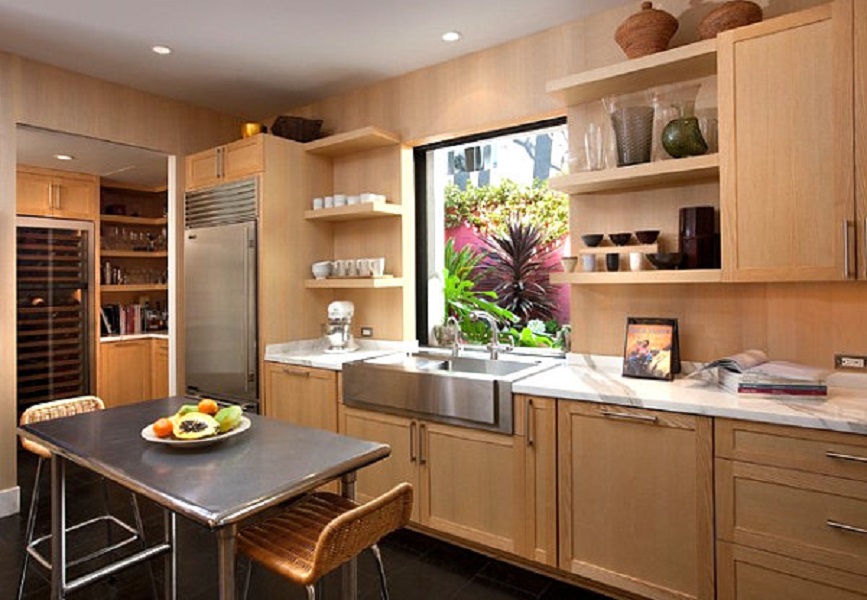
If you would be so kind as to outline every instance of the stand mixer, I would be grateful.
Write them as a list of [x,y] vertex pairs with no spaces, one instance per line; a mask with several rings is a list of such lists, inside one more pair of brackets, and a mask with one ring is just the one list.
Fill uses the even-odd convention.
[[327,353],[336,353],[351,352],[357,348],[351,333],[351,323],[354,312],[354,304],[349,301],[334,301],[329,304],[328,309],[328,322],[325,336],[329,346],[325,351]]

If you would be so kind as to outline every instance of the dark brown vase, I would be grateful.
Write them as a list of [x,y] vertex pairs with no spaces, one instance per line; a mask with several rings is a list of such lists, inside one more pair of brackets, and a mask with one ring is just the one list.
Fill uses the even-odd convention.
[[654,9],[651,2],[646,1],[641,4],[641,11],[629,17],[619,25],[615,33],[615,40],[629,58],[635,58],[666,50],[679,25],[677,19],[668,12],[658,9]]

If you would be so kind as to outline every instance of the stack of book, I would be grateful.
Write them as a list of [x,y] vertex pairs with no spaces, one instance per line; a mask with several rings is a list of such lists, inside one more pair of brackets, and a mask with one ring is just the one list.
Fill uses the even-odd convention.
[[721,387],[729,392],[746,395],[777,398],[823,398],[828,396],[827,377],[830,371],[787,361],[771,361],[760,351],[751,350],[734,356],[714,361],[713,365],[717,367],[718,382]]

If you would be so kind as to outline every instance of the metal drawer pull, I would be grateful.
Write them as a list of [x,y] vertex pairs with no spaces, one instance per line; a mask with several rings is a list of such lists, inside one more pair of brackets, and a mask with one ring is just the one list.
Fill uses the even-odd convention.
[[657,416],[636,414],[603,410],[599,413],[605,417],[619,419],[633,420],[651,423],[659,422]]
[[415,421],[412,421],[409,426],[410,446],[410,462],[416,462],[417,458],[415,450],[416,446],[415,439],[415,435],[417,424]]
[[283,373],[292,376],[306,377],[310,377],[310,371],[296,370],[284,367],[282,370]]
[[847,279],[850,277],[850,245],[849,224],[849,220],[843,220],[843,235],[844,257],[844,278]]
[[827,525],[832,528],[847,532],[860,534],[867,535],[867,529],[862,528],[841,523],[829,519],[826,522]]
[[427,460],[424,452],[426,425],[422,422],[419,426],[419,433],[418,456],[418,460],[420,465],[426,464]]
[[855,462],[867,464],[867,457],[858,456],[846,454],[838,453],[830,450],[826,452],[826,456],[833,459],[837,459]]
[[531,428],[531,415],[533,407],[533,403],[532,399],[528,399],[526,405],[525,423],[526,431],[526,443],[528,447],[532,447],[534,444],[533,433],[534,423]]

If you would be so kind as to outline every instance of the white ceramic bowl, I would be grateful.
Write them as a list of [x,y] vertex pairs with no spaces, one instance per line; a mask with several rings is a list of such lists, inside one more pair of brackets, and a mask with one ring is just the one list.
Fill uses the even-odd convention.
[[312,265],[312,272],[315,279],[323,279],[327,278],[330,274],[331,269],[329,262],[317,262]]

